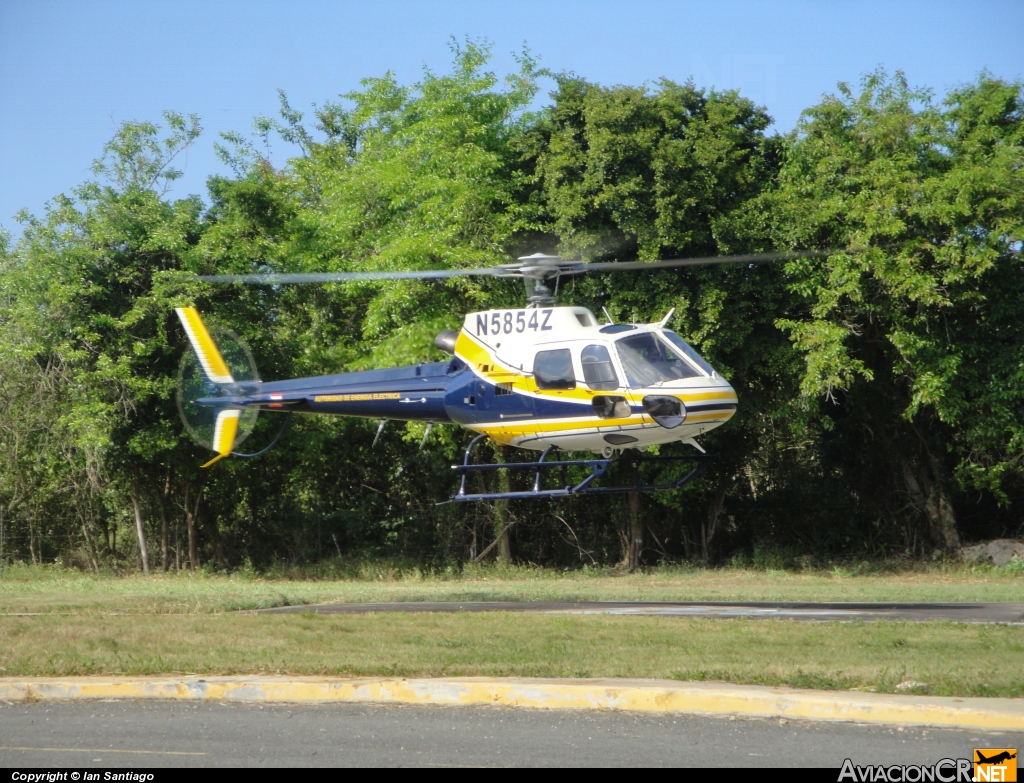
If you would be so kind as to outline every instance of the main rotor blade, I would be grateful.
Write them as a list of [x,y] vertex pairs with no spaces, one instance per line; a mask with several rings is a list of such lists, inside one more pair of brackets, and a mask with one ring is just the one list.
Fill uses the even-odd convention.
[[496,270],[491,268],[459,269],[437,270],[325,273],[285,273],[206,275],[197,276],[193,279],[214,283],[238,283],[264,285],[276,285],[358,281],[415,279],[447,278],[464,276],[487,275],[494,275]]
[[[623,271],[678,267],[705,266],[744,263],[764,263],[802,258],[826,256],[834,251],[818,250],[804,250],[754,254],[667,259],[651,261],[605,262],[587,263],[563,262],[561,270],[558,264],[552,264],[549,272],[540,263],[533,265],[526,274],[517,270],[514,265],[479,268],[400,271],[317,273],[282,273],[203,275],[193,279],[213,283],[237,283],[263,285],[280,285],[358,281],[433,279],[474,276],[554,278],[559,275],[571,275],[592,271]],[[567,268],[573,263],[577,264],[572,268]]]
[[835,251],[827,250],[807,250],[803,251],[792,251],[738,255],[667,259],[653,261],[607,262],[590,263],[583,265],[581,271],[622,271],[677,267],[704,266],[740,263],[763,263],[813,257],[826,256]]

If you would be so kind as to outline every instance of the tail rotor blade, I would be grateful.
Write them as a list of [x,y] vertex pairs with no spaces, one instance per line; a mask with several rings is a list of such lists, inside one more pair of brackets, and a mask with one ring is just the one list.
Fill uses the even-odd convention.
[[208,380],[216,384],[234,383],[234,379],[197,310],[192,307],[183,307],[175,310],[189,339],[191,345]]
[[217,414],[213,439],[213,447],[218,455],[201,466],[203,468],[209,467],[221,459],[228,456],[232,451],[238,431],[238,427],[241,411],[237,409],[220,409]]
[[260,381],[251,352],[239,336],[226,329],[215,326],[207,328],[195,308],[186,307],[175,309],[188,338],[192,350],[185,352],[180,365],[175,396],[181,421],[196,443],[218,455],[202,466],[208,467],[229,454],[251,434],[259,413],[258,406],[233,407],[233,400],[258,392]]

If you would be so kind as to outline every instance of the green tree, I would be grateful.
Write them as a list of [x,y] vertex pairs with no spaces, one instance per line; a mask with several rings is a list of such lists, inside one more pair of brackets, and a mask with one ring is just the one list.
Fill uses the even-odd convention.
[[[154,504],[154,487],[164,484],[163,476],[174,452],[188,447],[175,420],[172,395],[180,340],[171,330],[174,301],[161,281],[182,267],[181,259],[199,237],[202,203],[194,197],[171,202],[161,198],[180,175],[171,162],[200,135],[198,119],[166,112],[167,135],[155,123],[124,122],[93,168],[100,180],[84,183],[70,197],[60,196],[50,203],[42,220],[21,214],[26,230],[15,248],[3,258],[6,269],[0,280],[7,306],[2,325],[4,361],[20,366],[12,377],[25,381],[17,398],[27,402],[12,420],[23,429],[36,419],[29,410],[34,396],[43,398],[53,443],[33,447],[34,459],[51,462],[52,482],[63,492],[92,495],[80,512],[86,542],[90,542],[89,521],[99,523],[111,554],[109,528],[132,514],[142,568],[149,571],[145,510]],[[73,517],[76,505],[71,501],[64,513]]]
[[[771,121],[765,111],[735,92],[704,92],[690,82],[680,85],[664,79],[653,91],[632,87],[605,88],[574,77],[561,77],[548,115],[518,143],[532,161],[533,189],[528,204],[539,204],[540,222],[557,238],[561,251],[609,261],[754,252],[769,247],[764,228],[768,217],[754,206],[757,197],[771,184],[779,163],[780,141],[764,133]],[[779,269],[764,266],[699,270],[668,270],[600,275],[566,284],[566,294],[599,313],[604,306],[617,320],[658,321],[674,308],[673,325],[736,386],[741,402],[736,420],[709,436],[708,446],[722,456],[717,470],[689,491],[642,500],[630,497],[612,512],[621,522],[622,563],[635,566],[655,526],[662,529],[654,542],[681,539],[689,555],[706,558],[728,491],[733,500],[750,484],[735,482],[738,475],[755,474],[772,483],[765,475],[794,391],[791,380],[795,353],[775,323],[792,300]],[[671,470],[660,478],[679,477]]]
[[[543,71],[527,53],[504,82],[489,70],[486,44],[453,44],[453,69],[404,86],[389,74],[314,110],[310,127],[282,94],[280,119],[257,118],[255,139],[227,133],[218,152],[234,173],[208,181],[209,207],[197,197],[173,199],[174,164],[199,135],[198,119],[167,113],[162,124],[125,122],[94,167],[96,179],[51,202],[42,218],[27,217],[20,241],[0,234],[0,565],[17,556],[39,561],[73,552],[88,567],[155,560],[157,535],[163,567],[307,562],[336,554],[451,562],[486,551],[536,562],[620,562],[631,567],[655,558],[711,559],[747,547],[766,565],[785,563],[776,549],[874,554],[900,542],[912,551],[919,529],[940,549],[1004,525],[1021,499],[1022,401],[1022,87],[984,75],[940,101],[880,72],[809,109],[791,137],[769,136],[767,113],[741,96],[663,80],[652,88],[604,87],[561,74],[549,107],[530,113]],[[481,279],[304,286],[210,286],[181,281],[180,272],[407,270],[490,266],[536,250],[605,261],[710,255],[794,248],[834,248],[831,257],[790,263],[604,274],[561,281],[561,297],[622,320],[669,321],[737,388],[741,406],[732,422],[700,439],[721,457],[715,469],[682,492],[480,506],[442,505],[454,482],[448,465],[469,438],[457,428],[436,428],[422,451],[423,425],[386,428],[375,448],[376,422],[301,416],[277,448],[257,461],[221,461],[209,471],[177,419],[173,390],[185,342],[172,308],[196,304],[211,324],[231,328],[251,346],[265,380],[440,360],[432,338],[471,311],[522,301],[512,281]],[[255,452],[275,435],[282,418],[267,414],[245,446]],[[276,164],[269,156],[280,137],[301,154]],[[680,468],[647,466],[646,480],[678,479]],[[518,488],[519,478],[496,470],[491,487]]]
[[[449,74],[426,73],[418,84],[402,87],[391,75],[363,81],[363,89],[317,108],[312,129],[282,95],[281,121],[257,120],[257,132],[268,139],[273,132],[298,146],[302,154],[279,169],[258,152],[260,145],[231,134],[222,155],[239,177],[212,181],[214,199],[205,236],[193,257],[196,271],[240,272],[264,269],[295,271],[375,271],[487,266],[507,260],[506,246],[530,221],[517,195],[523,186],[511,140],[522,133],[541,72],[527,53],[520,58],[521,69],[503,82],[485,68],[489,55],[486,44],[453,45],[454,66]],[[248,289],[206,294],[217,315],[244,334],[251,334],[265,377],[291,377],[441,359],[432,339],[440,330],[459,327],[463,313],[518,294],[509,284],[460,280],[337,285],[276,290]],[[460,523],[464,511],[432,509],[432,502],[444,498],[452,479],[442,480],[460,435],[452,430],[435,434],[431,453],[418,453],[422,425],[387,430],[376,453],[369,449],[374,429],[360,421],[302,420],[283,446],[290,477],[303,489],[306,507],[335,509],[342,493],[349,508],[347,537],[363,518],[368,539],[396,540],[412,528],[431,532]],[[322,453],[349,454],[342,480],[321,457]],[[247,469],[250,473],[280,467],[275,458]],[[374,498],[377,486],[386,487],[386,500]]]
[[[884,466],[889,477],[884,494],[904,494],[926,519],[934,546],[951,549],[959,543],[953,479],[954,469],[965,484],[1005,494],[1003,481],[1019,475],[1021,436],[1020,358],[1024,333],[1010,314],[1021,308],[1022,153],[1021,88],[984,75],[974,84],[951,93],[943,105],[936,105],[928,91],[910,89],[901,73],[891,79],[882,70],[867,77],[859,94],[841,84],[839,94],[806,111],[788,147],[778,190],[768,198],[780,247],[836,248],[827,259],[793,261],[787,267],[791,287],[807,305],[806,316],[780,319],[805,359],[800,388],[807,399],[825,399],[825,417],[847,435],[846,448],[860,460],[870,459]],[[860,486],[865,503],[879,487]]]

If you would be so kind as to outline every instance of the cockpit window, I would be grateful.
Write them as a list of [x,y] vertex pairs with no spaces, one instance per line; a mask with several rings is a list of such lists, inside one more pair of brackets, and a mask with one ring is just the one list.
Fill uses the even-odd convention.
[[534,374],[538,389],[547,389],[568,390],[575,389],[576,385],[575,375],[572,364],[571,353],[569,349],[557,349],[559,350],[542,351],[537,353],[534,362]]
[[620,339],[616,343],[616,347],[630,386],[634,388],[653,386],[664,382],[700,376],[697,370],[693,367],[671,347],[651,333],[644,333]]
[[581,353],[581,360],[585,382],[592,390],[610,390],[617,389],[619,384],[607,347],[598,344],[585,347]]
[[687,343],[677,334],[669,330],[663,330],[663,334],[694,363],[704,371],[709,377],[715,372],[713,368]]

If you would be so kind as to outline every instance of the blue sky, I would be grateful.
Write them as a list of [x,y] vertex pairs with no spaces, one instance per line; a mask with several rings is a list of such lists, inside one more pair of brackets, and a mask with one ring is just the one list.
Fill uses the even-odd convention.
[[[0,0],[0,226],[18,234],[14,213],[24,207],[39,215],[48,199],[89,178],[89,165],[123,120],[158,120],[164,109],[200,114],[205,133],[186,160],[186,176],[176,183],[172,197],[205,192],[205,178],[223,170],[212,152],[218,130],[250,131],[253,116],[277,111],[276,89],[287,90],[293,106],[304,109],[357,87],[360,79],[392,70],[403,83],[418,80],[424,66],[443,72],[450,61],[448,38],[488,38],[493,44],[493,68],[501,74],[515,67],[511,53],[526,44],[552,70],[567,70],[601,84],[639,84],[665,77],[682,82],[692,76],[700,87],[736,88],[768,109],[779,132],[791,130],[801,112],[843,81],[855,82],[879,65],[904,71],[913,85],[931,87],[939,94],[974,77],[984,68],[1005,79],[1024,78],[1024,4],[1020,0],[959,2],[790,1],[748,2],[665,0],[545,0],[441,0],[237,2],[226,0]],[[273,156],[280,165],[289,151],[279,144]]]

